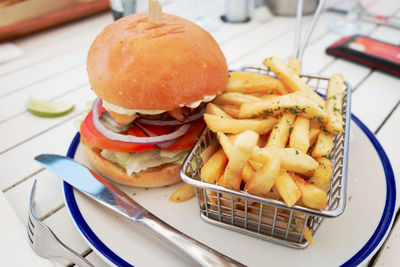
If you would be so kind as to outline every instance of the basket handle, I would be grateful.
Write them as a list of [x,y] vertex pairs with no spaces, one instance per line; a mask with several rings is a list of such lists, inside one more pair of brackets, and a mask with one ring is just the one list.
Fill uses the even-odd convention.
[[296,17],[296,24],[295,37],[294,48],[293,57],[297,58],[300,62],[301,62],[304,52],[305,49],[308,43],[312,33],[315,27],[315,25],[319,18],[325,4],[326,0],[320,0],[318,4],[317,8],[315,12],[310,26],[308,27],[305,39],[302,45],[301,44],[301,26],[302,18],[303,4],[303,0],[298,0],[297,10]]

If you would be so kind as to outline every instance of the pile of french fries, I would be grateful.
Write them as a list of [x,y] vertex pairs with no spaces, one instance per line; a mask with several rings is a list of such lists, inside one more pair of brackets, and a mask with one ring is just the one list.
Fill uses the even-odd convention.
[[[332,75],[328,85],[326,99],[322,98],[299,77],[300,62],[292,58],[287,65],[280,58],[271,57],[264,60],[263,64],[273,72],[277,78],[257,73],[241,72],[231,72],[225,92],[207,105],[204,119],[209,129],[217,134],[220,147],[209,147],[203,154],[204,165],[201,169],[201,179],[208,183],[214,183],[233,190],[241,190],[253,195],[281,200],[289,207],[297,204],[317,210],[325,209],[327,204],[327,193],[330,187],[332,172],[332,162],[328,157],[332,150],[335,135],[343,131],[342,105],[344,82],[343,77],[339,74]],[[308,241],[313,241],[309,235]]]

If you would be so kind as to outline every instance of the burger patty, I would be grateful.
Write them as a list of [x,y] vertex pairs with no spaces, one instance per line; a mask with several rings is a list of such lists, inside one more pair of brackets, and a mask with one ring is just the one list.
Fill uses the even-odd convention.
[[[154,115],[142,115],[141,113],[139,117],[142,118],[150,120],[169,120],[178,119],[176,118],[171,116],[170,113],[166,112],[163,113]],[[206,107],[207,103],[203,102],[197,107],[198,108],[193,109],[186,107],[180,108],[181,112],[185,118],[186,118],[201,111],[202,110]]]
[[[193,109],[186,107],[180,109],[181,115],[177,116],[175,112],[164,112],[160,114],[153,115],[149,115],[139,114],[135,119],[139,118],[143,118],[149,120],[158,120],[162,121],[173,120],[183,121],[190,116],[195,114],[199,112],[204,109],[207,103],[201,103],[197,108]],[[109,130],[118,133],[124,132],[133,126],[133,122],[123,125],[118,123],[114,117],[107,111],[100,116],[100,120],[103,125]]]

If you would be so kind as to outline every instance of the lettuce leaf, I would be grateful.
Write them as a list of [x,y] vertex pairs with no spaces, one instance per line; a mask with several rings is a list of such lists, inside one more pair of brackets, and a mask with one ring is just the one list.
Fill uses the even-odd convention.
[[181,164],[189,151],[189,149],[184,150],[174,150],[170,151],[154,150],[150,150],[139,152],[134,153],[122,152],[118,152],[107,150],[102,150],[101,155],[108,160],[121,167],[125,169],[130,176],[133,173],[138,173],[152,167],[156,167],[168,163]]

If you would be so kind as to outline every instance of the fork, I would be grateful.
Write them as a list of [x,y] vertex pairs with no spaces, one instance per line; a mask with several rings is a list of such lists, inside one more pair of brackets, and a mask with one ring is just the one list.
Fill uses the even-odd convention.
[[27,224],[28,242],[33,251],[39,256],[45,258],[63,258],[68,260],[76,265],[83,267],[89,266],[93,267],[93,265],[78,253],[73,250],[63,243],[53,232],[50,228],[35,216],[34,211],[34,200],[36,188],[36,180],[35,180],[31,191],[30,198],[30,204],[28,220]]

